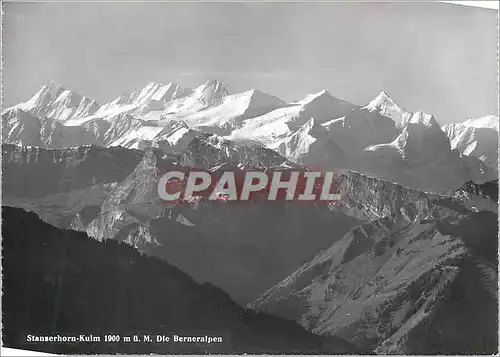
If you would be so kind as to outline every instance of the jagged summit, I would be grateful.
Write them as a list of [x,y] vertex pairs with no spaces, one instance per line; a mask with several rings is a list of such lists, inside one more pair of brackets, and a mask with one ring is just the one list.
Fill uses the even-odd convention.
[[[333,144],[339,147],[348,157],[350,167],[378,173],[391,172],[389,176],[405,182],[407,177],[419,175],[411,173],[401,179],[399,163],[410,160],[426,167],[441,167],[446,163],[458,167],[470,167],[471,175],[463,170],[463,177],[468,179],[480,174],[490,177],[482,162],[496,168],[498,117],[493,115],[465,121],[460,128],[441,129],[433,115],[400,108],[385,89],[381,91],[365,106],[355,105],[334,96],[326,89],[305,96],[302,100],[291,103],[255,88],[241,93],[230,94],[225,84],[215,79],[208,79],[193,89],[169,82],[149,81],[139,88],[99,107],[95,101],[65,88],[55,81],[48,81],[30,100],[15,107],[31,115],[28,120],[20,113],[11,113],[3,118],[7,124],[4,137],[6,143],[39,143],[46,147],[73,146],[75,142],[84,144],[117,145],[132,148],[148,148],[156,142],[168,142],[168,149],[189,139],[194,131],[209,132],[234,140],[247,143],[258,143],[275,151],[283,144],[288,145],[285,151],[291,158],[306,153],[309,162],[330,160],[337,151]],[[411,183],[417,187],[433,187],[434,183],[419,183],[420,176]],[[469,155],[467,163],[458,158],[450,159],[445,155]],[[459,149],[460,153],[450,153],[449,141],[453,150]],[[457,176],[450,168],[448,176]],[[189,127],[176,127],[182,122]],[[170,122],[179,122],[170,128]],[[380,163],[385,160],[386,168]]]
[[60,84],[51,80],[45,84],[27,101],[15,106],[23,110],[27,111],[36,116],[45,116],[62,121],[65,121],[78,116],[90,115],[96,112],[99,106],[94,99],[84,96],[74,91],[65,88]]
[[229,95],[229,91],[228,91],[226,86],[221,82],[217,80],[207,80],[205,83],[199,86],[195,90],[195,96],[197,100],[201,103],[205,105],[213,105],[221,102],[225,96]]
[[193,92],[188,88],[184,88],[177,84],[171,82],[165,83],[167,84],[151,81],[146,86],[129,94],[124,94],[113,100],[101,106],[95,114],[95,117],[102,118],[110,120],[121,113],[127,112],[136,117],[142,119],[158,119],[164,111],[167,103],[180,99],[187,96]]
[[413,114],[411,111],[405,108],[401,108],[391,97],[386,90],[382,90],[377,96],[361,109],[366,110],[370,112],[376,112],[391,119],[395,122],[398,127],[403,127],[407,122]]
[[243,99],[248,105],[252,105],[270,107],[276,107],[274,108],[282,107],[287,105],[283,100],[277,97],[267,93],[261,91],[257,89],[252,89],[247,91],[233,95],[231,97]]
[[239,96],[249,96],[258,95],[273,96],[269,94],[268,94],[257,89],[253,88],[253,89],[248,90],[234,95]]

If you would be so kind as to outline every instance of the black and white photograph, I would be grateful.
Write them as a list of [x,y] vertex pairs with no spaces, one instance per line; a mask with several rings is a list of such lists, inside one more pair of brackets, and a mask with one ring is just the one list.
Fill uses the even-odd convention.
[[173,355],[274,355],[498,355],[498,154],[499,130],[498,1],[235,1],[3,1],[2,6],[2,50],[1,297],[2,355],[94,355],[98,354]]

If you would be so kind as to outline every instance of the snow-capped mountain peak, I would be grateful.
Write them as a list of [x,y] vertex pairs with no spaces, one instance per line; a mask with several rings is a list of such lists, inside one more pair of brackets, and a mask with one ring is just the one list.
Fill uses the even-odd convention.
[[437,122],[433,115],[421,112],[415,112],[412,116],[405,127],[401,135],[409,134],[404,140],[399,142],[404,144],[405,154],[410,159],[434,159],[439,156],[445,156],[449,153],[451,148],[449,140]]
[[60,92],[66,89],[61,85],[61,84],[54,81],[55,80],[50,80],[40,88],[40,90],[36,93],[55,93]]
[[194,95],[197,100],[201,103],[208,106],[220,103],[229,93],[226,86],[221,82],[217,80],[208,80],[203,84],[197,87],[194,91]]
[[266,93],[256,89],[252,89],[238,94],[232,95],[236,98],[241,97],[249,106],[264,107],[281,107],[286,106],[285,102],[279,98]]
[[175,85],[171,83],[166,84],[162,84],[153,82],[149,82],[143,89],[137,93],[135,98],[132,100],[137,103],[142,103],[148,100],[153,100],[160,101],[166,99],[167,95],[168,94],[172,95]]
[[[246,119],[253,119],[279,108],[287,107],[289,105],[278,98],[255,89],[231,95],[226,95],[222,98],[220,103],[207,106],[203,104],[195,98],[195,95],[190,96],[183,101],[177,101],[181,106],[179,109],[175,107],[176,102],[167,109],[173,113],[172,118],[183,118],[192,128],[204,128],[203,130],[217,133],[221,135],[227,135],[236,129],[241,127]],[[222,90],[221,94],[226,91]]]
[[[84,118],[81,120],[85,121],[94,117],[99,118],[103,118],[107,120],[111,120],[122,113],[129,113],[141,119],[158,119],[163,113],[167,103],[177,99],[180,99],[192,93],[192,90],[184,88],[179,85],[170,82],[166,84],[154,82],[149,82],[146,86],[129,94],[122,95],[112,101],[101,106],[97,111],[93,117]],[[77,124],[82,121],[78,120]]]
[[333,119],[345,116],[351,112],[355,107],[354,105],[343,100],[337,98],[332,95],[325,89],[321,91],[313,94],[308,95],[301,101],[297,103],[301,105],[301,108],[298,117],[298,123],[301,125],[305,123],[310,118],[314,116],[316,123],[320,124]]
[[99,106],[95,100],[81,95],[71,90],[66,89],[58,83],[51,81],[44,85],[27,101],[15,106],[34,115],[39,116],[45,116],[62,121],[66,121],[76,117],[91,115],[96,112]]
[[208,108],[220,105],[229,94],[229,93],[226,87],[222,82],[215,80],[209,80],[192,90],[184,90],[186,89],[179,90],[174,94],[171,101],[167,103],[165,110],[166,115],[186,116]]
[[382,90],[378,95],[365,106],[361,109],[367,110],[371,112],[377,112],[382,115],[391,119],[395,122],[398,127],[403,127],[410,118],[413,113],[407,109],[399,107],[397,103],[393,100],[385,90]]
[[82,99],[80,96],[73,92],[69,90],[64,90],[56,99],[53,104],[60,103],[66,103],[72,106],[78,105],[81,99]]
[[435,127],[439,128],[439,125],[433,115],[422,112],[418,111],[420,112],[415,112],[411,117],[408,122],[410,124],[421,124],[426,126],[427,127]]
[[148,83],[145,87],[139,90],[132,93],[129,98],[125,102],[128,104],[134,104],[139,105],[149,102],[147,101],[167,102],[173,99],[178,98],[182,96],[181,94],[187,94],[191,91],[189,89],[183,88],[180,85],[170,82],[166,84],[154,82],[153,81]]

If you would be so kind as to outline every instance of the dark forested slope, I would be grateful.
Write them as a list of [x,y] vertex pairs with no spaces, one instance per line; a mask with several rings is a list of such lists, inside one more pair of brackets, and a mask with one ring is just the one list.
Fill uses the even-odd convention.
[[[60,353],[242,353],[360,353],[356,348],[341,339],[311,335],[293,322],[246,310],[235,303],[221,290],[210,284],[198,284],[182,271],[156,258],[143,256],[129,245],[110,240],[102,243],[87,237],[85,233],[59,229],[40,220],[37,215],[17,208],[2,207],[3,281],[3,343],[8,347]],[[57,334],[89,334],[102,337],[106,332],[125,336],[150,334],[154,338],[156,334],[190,336],[223,336],[223,343],[105,343],[101,342],[27,344],[25,338],[26,334],[48,335]]]

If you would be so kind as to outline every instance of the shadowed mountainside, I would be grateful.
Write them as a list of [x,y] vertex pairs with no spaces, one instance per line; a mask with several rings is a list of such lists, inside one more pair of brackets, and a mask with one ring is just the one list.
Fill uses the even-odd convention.
[[[68,230],[61,230],[42,221],[34,214],[23,210],[4,206],[2,210],[3,260],[3,341],[6,346],[57,353],[274,353],[362,353],[359,349],[337,338],[325,338],[308,333],[292,322],[243,309],[229,298],[223,291],[208,283],[200,285],[183,272],[158,259],[144,256],[130,246],[110,240],[102,243],[87,237],[84,233]],[[26,333],[47,335],[52,333],[69,334],[89,334],[112,333],[124,336],[135,333],[189,336],[222,336],[224,341],[218,344],[142,343],[29,344],[22,341]]]
[[497,268],[497,214],[491,211],[465,212],[439,220],[431,219],[410,223],[388,217],[363,224],[355,229],[248,305],[257,310],[297,321],[313,332],[322,335],[335,335],[381,354],[494,354],[497,350],[498,283]]

